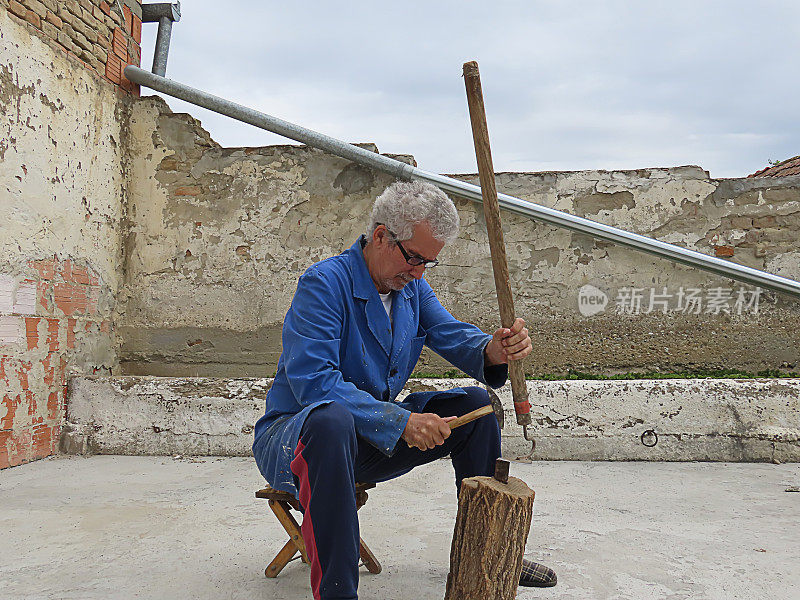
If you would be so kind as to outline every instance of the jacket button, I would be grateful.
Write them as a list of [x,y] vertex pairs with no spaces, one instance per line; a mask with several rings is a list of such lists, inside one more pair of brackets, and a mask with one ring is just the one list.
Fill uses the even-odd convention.
[[394,377],[397,373],[398,372],[396,368],[392,368],[389,373],[390,376]]

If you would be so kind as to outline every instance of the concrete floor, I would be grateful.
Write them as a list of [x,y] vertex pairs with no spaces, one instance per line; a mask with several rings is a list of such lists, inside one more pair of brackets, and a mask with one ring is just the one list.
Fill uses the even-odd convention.
[[[251,460],[239,458],[94,457],[56,457],[0,472],[0,584],[3,599],[98,599],[121,598],[289,600],[310,598],[307,567],[296,560],[276,580],[263,577],[264,567],[286,539],[264,501],[252,496],[263,481]],[[786,493],[785,488],[800,485],[800,465],[693,463],[615,463],[541,462],[528,465],[512,463],[512,475],[523,478],[537,493],[534,521],[527,547],[528,556],[552,566],[559,573],[559,586],[544,590],[521,589],[518,598],[579,599],[800,599],[800,493]],[[362,534],[385,567],[379,576],[362,573],[359,595],[363,600],[442,599],[449,565],[449,548],[456,508],[450,465],[443,460],[396,480],[379,485],[361,512]]]

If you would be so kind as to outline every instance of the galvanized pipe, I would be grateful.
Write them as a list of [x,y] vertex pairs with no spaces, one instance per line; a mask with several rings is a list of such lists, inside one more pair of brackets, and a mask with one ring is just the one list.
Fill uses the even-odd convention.
[[142,5],[142,22],[157,22],[159,23],[153,60],[152,72],[157,75],[165,78],[168,55],[171,38],[172,23],[180,20],[181,16],[180,9],[180,2],[173,3],[154,3]]
[[172,21],[166,17],[160,17],[159,22],[152,68],[152,72],[157,75],[164,77],[166,73],[166,68],[171,37]]
[[[125,68],[125,76],[131,81],[163,93],[347,159],[388,173],[400,179],[418,179],[433,183],[445,191],[478,202],[483,202],[479,186],[423,170],[277,118],[130,65]],[[627,247],[743,282],[800,297],[800,284],[796,281],[690,250],[539,205],[505,194],[497,194],[502,208],[543,222]]]

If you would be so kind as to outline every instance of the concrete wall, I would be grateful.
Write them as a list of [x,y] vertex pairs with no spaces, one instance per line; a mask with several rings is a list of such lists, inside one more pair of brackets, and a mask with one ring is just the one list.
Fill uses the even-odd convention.
[[11,1],[0,7],[0,397],[0,469],[45,456],[56,450],[64,412],[67,373],[109,373],[118,366],[112,315],[122,276],[120,229],[124,217],[125,175],[123,114],[125,93],[68,47],[88,38],[67,24],[69,9],[82,15],[80,28],[97,40],[107,26],[86,12],[82,2],[27,2],[23,4]]
[[[131,227],[126,237],[128,297],[120,311],[121,359],[126,373],[163,375],[262,376],[273,374],[280,351],[280,326],[299,275],[310,263],[346,249],[365,226],[371,201],[390,181],[388,177],[306,147],[220,148],[189,115],[172,114],[161,100],[146,97],[134,104],[131,125],[133,152]],[[768,293],[760,294],[757,313],[753,308],[754,288],[504,213],[505,236],[518,313],[527,319],[536,350],[526,367],[532,373],[562,373],[570,369],[600,372],[734,368],[752,371],[796,368],[800,355],[800,312],[796,301]],[[789,277],[800,278],[800,178],[715,180],[697,166],[617,172],[502,173],[497,176],[498,189],[531,201]],[[442,264],[427,275],[443,304],[459,317],[492,331],[498,319],[486,234],[480,205],[456,198],[463,225],[459,239],[441,253]],[[449,367],[426,353],[418,369],[441,374]],[[579,298],[587,295],[606,305],[579,305]],[[477,184],[477,176],[457,176]]]
[[[665,380],[528,382],[532,405],[533,433],[537,443],[534,457],[541,460],[661,460],[762,461],[783,462],[800,460],[800,424],[796,418],[800,407],[800,380],[669,379]],[[70,381],[70,397],[65,450],[74,453],[144,454],[157,455],[250,455],[254,422],[263,414],[265,394],[272,382],[268,379],[123,377],[76,377]],[[529,454],[531,448],[514,419],[510,390],[508,385],[499,395],[506,409],[503,437],[503,455],[512,458]],[[401,397],[410,392],[477,384],[473,380],[420,379],[409,381]]]
[[351,244],[373,199],[392,179],[313,150],[295,146],[223,149],[213,141],[192,116],[171,113],[164,102],[155,97],[141,99],[134,104],[130,123],[132,154],[130,224],[125,240],[127,301],[120,306],[119,328],[123,342],[121,359],[126,372],[135,373],[235,376],[262,375],[274,368],[280,353],[280,325],[300,274],[311,264]]

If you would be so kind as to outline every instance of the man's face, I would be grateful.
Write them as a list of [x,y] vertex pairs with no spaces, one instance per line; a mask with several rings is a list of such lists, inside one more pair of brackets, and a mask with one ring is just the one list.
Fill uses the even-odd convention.
[[[369,266],[370,274],[380,293],[386,293],[392,290],[400,290],[413,279],[422,279],[425,269],[423,265],[413,266],[408,264],[400,249],[384,225],[380,225],[374,230],[372,240],[375,249],[374,258]],[[436,259],[444,244],[433,237],[429,226],[426,222],[415,225],[413,238],[401,242],[406,252],[411,256],[417,256],[427,260]]]

